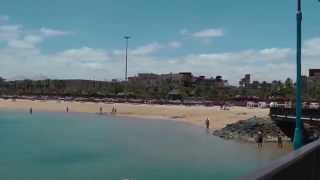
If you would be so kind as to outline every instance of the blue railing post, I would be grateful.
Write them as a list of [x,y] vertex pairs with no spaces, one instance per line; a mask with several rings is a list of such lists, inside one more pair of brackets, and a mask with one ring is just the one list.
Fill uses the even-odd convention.
[[296,71],[296,119],[293,144],[295,150],[300,148],[303,144],[302,126],[301,113],[301,38],[302,20],[301,1],[302,0],[298,0],[297,17],[297,49],[296,66],[297,64]]

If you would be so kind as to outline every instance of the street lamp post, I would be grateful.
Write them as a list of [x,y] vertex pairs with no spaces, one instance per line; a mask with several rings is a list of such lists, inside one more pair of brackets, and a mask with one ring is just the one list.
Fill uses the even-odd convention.
[[125,81],[129,80],[128,79],[127,72],[127,67],[128,61],[127,63],[128,59],[128,41],[130,38],[130,36],[125,36],[124,38],[126,41],[126,54],[125,57],[126,61],[125,65],[126,63],[125,72]]
[[301,118],[301,40],[302,20],[301,1],[302,0],[297,0],[297,43],[296,66],[297,64],[296,71],[296,105],[295,103],[296,109],[296,120],[295,125],[294,138],[293,143],[294,149],[299,149],[303,144],[303,134],[302,130],[303,126]]

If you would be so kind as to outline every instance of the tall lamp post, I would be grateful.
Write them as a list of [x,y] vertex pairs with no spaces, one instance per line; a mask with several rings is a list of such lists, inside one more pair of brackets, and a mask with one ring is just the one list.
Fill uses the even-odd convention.
[[296,105],[295,103],[296,109],[296,120],[295,125],[294,138],[293,143],[294,149],[299,149],[303,144],[303,124],[301,118],[301,38],[302,20],[301,1],[302,0],[297,0],[297,12],[296,16],[297,20],[297,43],[296,66],[297,64],[296,71]]
[[129,80],[128,79],[127,72],[127,66],[128,62],[127,64],[128,58],[128,42],[131,37],[129,36],[125,36],[124,38],[126,41],[126,53],[125,58],[126,62],[125,65],[126,63],[125,72],[125,81]]
[[302,21],[302,15],[301,4],[301,0],[297,0],[297,15],[296,13],[297,19],[297,58],[296,56],[297,63],[296,61],[297,67],[297,72],[296,78],[297,76],[296,83],[296,119],[293,144],[294,148],[295,149],[299,149],[302,145],[303,147],[303,123],[301,119],[301,41]]

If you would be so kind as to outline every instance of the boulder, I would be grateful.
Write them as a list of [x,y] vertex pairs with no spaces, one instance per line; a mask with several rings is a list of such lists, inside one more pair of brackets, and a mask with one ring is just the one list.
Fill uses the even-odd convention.
[[266,117],[267,118],[251,118],[247,120],[242,120],[238,122],[233,124],[229,124],[224,128],[213,132],[213,135],[226,139],[237,139],[252,142],[254,138],[255,138],[259,131],[263,132],[264,137],[266,141],[276,141],[279,133],[283,136],[283,139],[289,139],[289,138],[285,136],[283,132],[275,125],[271,119]]

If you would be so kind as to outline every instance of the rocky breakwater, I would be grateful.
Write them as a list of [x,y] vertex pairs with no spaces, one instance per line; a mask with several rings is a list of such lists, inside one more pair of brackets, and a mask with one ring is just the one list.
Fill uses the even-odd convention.
[[277,142],[277,138],[280,133],[281,138],[282,136],[283,141],[290,141],[290,140],[276,125],[271,119],[267,117],[263,118],[258,118],[254,117],[247,120],[243,120],[236,123],[230,124],[228,124],[225,128],[213,131],[213,135],[218,136],[222,138],[227,139],[241,140],[249,142],[255,142],[257,134],[260,130],[263,134],[264,140],[264,142]]

